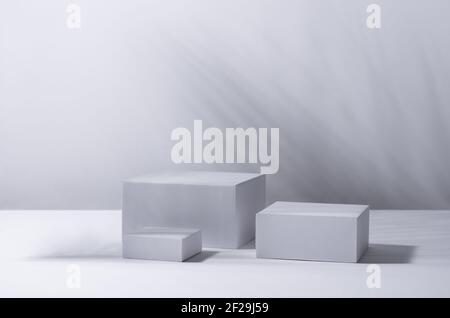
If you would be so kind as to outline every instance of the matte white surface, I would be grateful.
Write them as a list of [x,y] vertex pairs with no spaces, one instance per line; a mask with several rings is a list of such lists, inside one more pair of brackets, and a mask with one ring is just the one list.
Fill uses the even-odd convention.
[[256,219],[256,247],[257,257],[264,258],[269,258],[342,262],[357,262],[367,247],[369,235],[369,211],[367,205],[347,205],[292,202],[276,202],[257,214]]
[[240,173],[181,172],[154,176],[145,176],[131,179],[124,183],[123,200],[123,234],[133,233],[147,226],[193,228],[202,230],[203,247],[237,248],[254,239],[255,231],[255,214],[265,207],[265,175]]
[[152,174],[128,179],[126,182],[133,183],[145,183],[168,184],[198,185],[221,186],[236,186],[241,183],[252,180],[259,175],[252,173],[241,173],[219,172],[214,172],[206,171],[202,172],[196,171],[181,171],[177,172],[170,172],[162,174]]
[[277,201],[258,213],[262,215],[284,215],[288,216],[291,215],[298,216],[337,217],[356,218],[360,216],[364,211],[368,209],[367,205],[338,204],[317,203],[305,202],[295,202]]
[[[450,215],[450,211],[371,211],[370,248],[359,263],[351,264],[311,262],[265,259],[256,259],[254,248],[250,245],[238,250],[208,249],[183,263],[133,260],[121,258],[121,213],[117,211],[0,211],[0,296],[49,297],[107,297],[288,297],[450,297]],[[381,289],[369,289],[365,283],[369,275],[366,271],[369,264],[379,264],[381,271]],[[71,289],[66,286],[68,265],[78,265],[81,271],[81,289]]]
[[168,261],[182,261],[199,253],[202,249],[201,234],[199,230],[188,229],[166,228],[148,227],[137,233],[127,234],[123,236],[123,255],[125,258]]

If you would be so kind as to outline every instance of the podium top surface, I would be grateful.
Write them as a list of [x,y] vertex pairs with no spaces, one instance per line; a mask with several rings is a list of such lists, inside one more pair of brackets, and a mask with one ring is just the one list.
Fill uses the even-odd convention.
[[126,234],[126,236],[138,237],[145,238],[154,238],[175,239],[183,239],[188,237],[201,231],[200,230],[194,229],[179,228],[159,227],[145,227],[142,229],[134,233]]
[[289,202],[277,201],[257,214],[282,215],[316,216],[333,217],[345,217],[356,218],[370,208],[366,205],[337,204],[316,203],[298,202]]
[[140,183],[163,184],[199,185],[220,186],[234,186],[260,176],[260,174],[252,173],[217,172],[193,171],[186,172],[177,172],[142,176],[129,179],[124,182],[131,183]]

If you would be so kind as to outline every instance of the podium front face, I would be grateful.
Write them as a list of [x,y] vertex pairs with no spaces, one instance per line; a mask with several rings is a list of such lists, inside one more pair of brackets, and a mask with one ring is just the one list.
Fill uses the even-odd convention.
[[328,204],[293,202],[276,202],[257,214],[256,223],[256,247],[257,257],[266,258],[304,260],[338,262],[357,262],[368,247],[369,231],[369,207],[364,205]]
[[123,256],[126,258],[165,261],[172,261],[181,262],[201,252],[202,247],[201,238],[201,231],[193,229],[188,229],[153,227],[147,227],[142,232],[131,234],[127,234],[123,236]]

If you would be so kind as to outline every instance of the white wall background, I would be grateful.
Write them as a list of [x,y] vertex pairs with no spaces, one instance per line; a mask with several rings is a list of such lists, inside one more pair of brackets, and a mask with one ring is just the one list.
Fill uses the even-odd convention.
[[[281,141],[280,172],[268,179],[268,200],[310,200],[326,202],[368,203],[377,208],[450,208],[450,0],[154,0],[39,0],[0,0],[0,208],[74,208],[120,208],[122,179],[132,176],[174,167],[170,160],[170,132],[178,126],[192,127],[193,119],[202,119],[206,125],[221,127],[280,127]],[[66,28],[66,5],[73,2],[82,8],[82,29],[73,31]],[[383,8],[381,30],[366,29],[367,5],[376,2]],[[253,169],[221,166],[217,169]]]

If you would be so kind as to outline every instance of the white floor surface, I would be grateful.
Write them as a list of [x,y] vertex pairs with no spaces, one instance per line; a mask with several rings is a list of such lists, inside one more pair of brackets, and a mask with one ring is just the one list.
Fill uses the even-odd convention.
[[[146,261],[123,259],[121,255],[121,211],[0,211],[0,297],[398,297],[450,297],[450,211],[371,211],[370,248],[359,264],[348,264],[256,259],[254,247],[252,243],[238,250],[208,249],[184,263]],[[366,281],[369,274],[366,270],[369,264],[378,264],[380,268],[381,288],[368,288]],[[76,289],[72,283],[78,270],[80,286]]]

